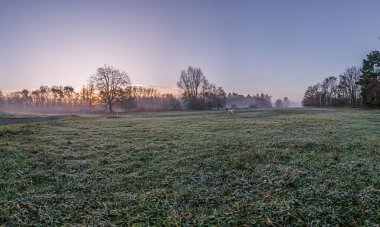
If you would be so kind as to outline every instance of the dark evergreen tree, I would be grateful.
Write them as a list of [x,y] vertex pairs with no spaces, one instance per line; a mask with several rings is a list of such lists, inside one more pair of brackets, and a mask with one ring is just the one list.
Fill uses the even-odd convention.
[[369,107],[373,107],[380,108],[380,51],[373,51],[369,54],[368,54],[366,59],[363,59],[363,65],[361,70],[362,74],[360,77],[358,84],[361,86],[361,94],[363,101],[363,103]]

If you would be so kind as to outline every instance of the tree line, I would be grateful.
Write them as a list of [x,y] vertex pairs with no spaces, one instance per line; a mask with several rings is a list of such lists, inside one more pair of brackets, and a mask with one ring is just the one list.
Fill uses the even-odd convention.
[[[267,94],[257,94],[253,96],[249,95],[245,96],[234,93],[227,94],[222,87],[208,81],[200,68],[196,68],[189,66],[187,70],[182,70],[178,81],[177,86],[180,91],[181,96],[177,97],[172,94],[162,94],[156,89],[132,85],[128,74],[113,67],[105,65],[98,68],[95,74],[89,78],[88,84],[84,86],[77,92],[72,86],[41,86],[37,89],[32,90],[24,89],[20,91],[15,91],[5,95],[0,90],[0,106],[12,109],[23,108],[29,111],[56,112],[73,112],[82,111],[86,112],[99,111],[106,111],[110,112],[119,111],[165,111],[186,109],[193,110],[218,109],[229,107],[233,108],[238,107],[249,107],[253,108],[272,107],[271,96]],[[243,102],[248,105],[242,105]]]
[[308,87],[305,92],[302,102],[303,106],[310,107],[347,107],[354,108],[361,107],[380,108],[380,51],[372,51],[367,56],[367,58],[363,59],[363,64],[361,68],[355,67],[349,67],[340,75],[338,77],[334,76],[326,77],[323,81]]
[[[200,68],[194,68],[190,66],[187,70],[183,70],[180,75],[180,78],[177,85],[181,92],[182,98],[188,109],[206,109],[215,108],[219,109],[224,107],[235,108],[272,108],[271,95],[262,93],[251,96],[250,93],[246,96],[234,92],[226,94],[222,87],[216,85],[208,81]],[[281,99],[276,101],[276,107],[288,107],[290,103],[289,99],[285,97],[283,102]]]
[[338,77],[332,76],[325,78],[323,81],[316,84],[308,87],[306,91],[302,102],[303,106],[324,107],[360,107],[361,105],[360,87],[358,84],[359,78],[361,74],[360,70],[356,67],[348,67],[343,74],[339,75]]
[[[6,107],[8,109],[19,110],[21,109],[33,112],[95,112],[97,111],[102,112],[105,110],[105,106],[98,95],[95,92],[95,88],[91,86],[83,87],[80,91],[76,92],[71,86],[54,86],[50,87],[46,86],[40,86],[40,88],[33,90],[24,89],[20,91],[15,91],[5,95],[0,91],[0,106]],[[112,104],[112,112],[114,112],[116,107],[116,111],[159,111],[180,110],[181,108],[181,102],[171,94],[161,94],[154,88],[147,88],[139,86],[128,86],[120,97],[120,102]],[[106,107],[109,108],[108,104]]]
[[272,103],[271,100],[272,96],[264,93],[253,95],[252,96],[249,94],[245,96],[246,95],[239,94],[234,92],[232,93],[228,93],[226,102],[229,107],[234,108],[238,107],[259,108],[268,108],[272,107]]

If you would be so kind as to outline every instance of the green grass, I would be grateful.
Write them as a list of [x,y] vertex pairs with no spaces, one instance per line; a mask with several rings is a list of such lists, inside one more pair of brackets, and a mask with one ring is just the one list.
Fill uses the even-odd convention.
[[32,117],[36,117],[38,116],[34,116],[30,114],[19,114],[9,113],[1,112],[0,110],[0,118],[8,118],[12,119],[17,118],[23,118]]
[[265,110],[238,113],[231,115],[212,112],[128,115],[120,118],[98,117],[73,117],[58,121],[0,126],[0,224],[11,225],[85,225],[126,225],[130,224],[157,225],[254,225],[258,224],[275,225],[327,225],[332,224],[370,226],[380,223],[380,111],[321,109],[289,109],[285,110]]

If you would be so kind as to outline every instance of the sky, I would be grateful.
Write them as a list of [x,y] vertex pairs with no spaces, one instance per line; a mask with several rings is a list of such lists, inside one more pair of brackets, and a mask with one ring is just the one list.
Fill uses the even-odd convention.
[[209,81],[223,87],[226,92],[237,92],[243,94],[267,93],[273,96],[272,100],[287,96],[291,101],[300,102],[307,87],[321,81],[328,76],[338,76],[349,66],[360,66],[363,60],[370,51],[380,49],[380,18],[378,14],[380,7],[380,1],[372,0],[276,0],[232,0],[228,1],[220,0],[135,0],[0,0],[0,90],[7,91],[37,88],[41,85],[70,85],[78,89],[87,83],[89,77],[95,74],[97,68],[107,64],[126,72],[130,77],[132,84],[170,88],[175,88],[181,71],[189,66],[200,67]]

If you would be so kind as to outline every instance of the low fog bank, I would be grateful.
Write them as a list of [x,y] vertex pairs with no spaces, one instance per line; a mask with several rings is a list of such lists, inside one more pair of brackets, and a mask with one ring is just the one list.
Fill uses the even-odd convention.
[[[37,104],[38,103],[30,104],[9,102],[0,104],[0,112],[11,114],[28,115],[44,115],[42,116],[57,115],[68,116],[72,115],[83,116],[100,115],[108,112],[108,106],[104,104],[90,105],[87,103],[67,104],[62,104],[60,105],[51,103]],[[114,113],[116,114],[140,112],[153,112],[176,111],[186,110],[185,104],[175,99],[148,98],[146,99],[131,100],[127,103],[121,103],[113,105]],[[233,108],[237,109],[240,108],[244,109],[267,108],[297,108],[302,107],[301,103],[280,100],[282,101],[276,100],[275,104],[271,102],[271,98],[268,94],[261,97],[257,97],[238,95],[227,95],[224,106],[219,108],[210,108],[216,110],[227,108],[229,109]]]
[[227,108],[269,108],[273,107],[280,108],[295,108],[302,107],[302,103],[294,102],[290,101],[288,97],[284,97],[283,99],[276,99],[273,103],[272,100],[272,96],[264,93],[258,94],[252,96],[248,94],[247,96],[236,93],[229,93],[226,98],[226,102],[225,103]]

